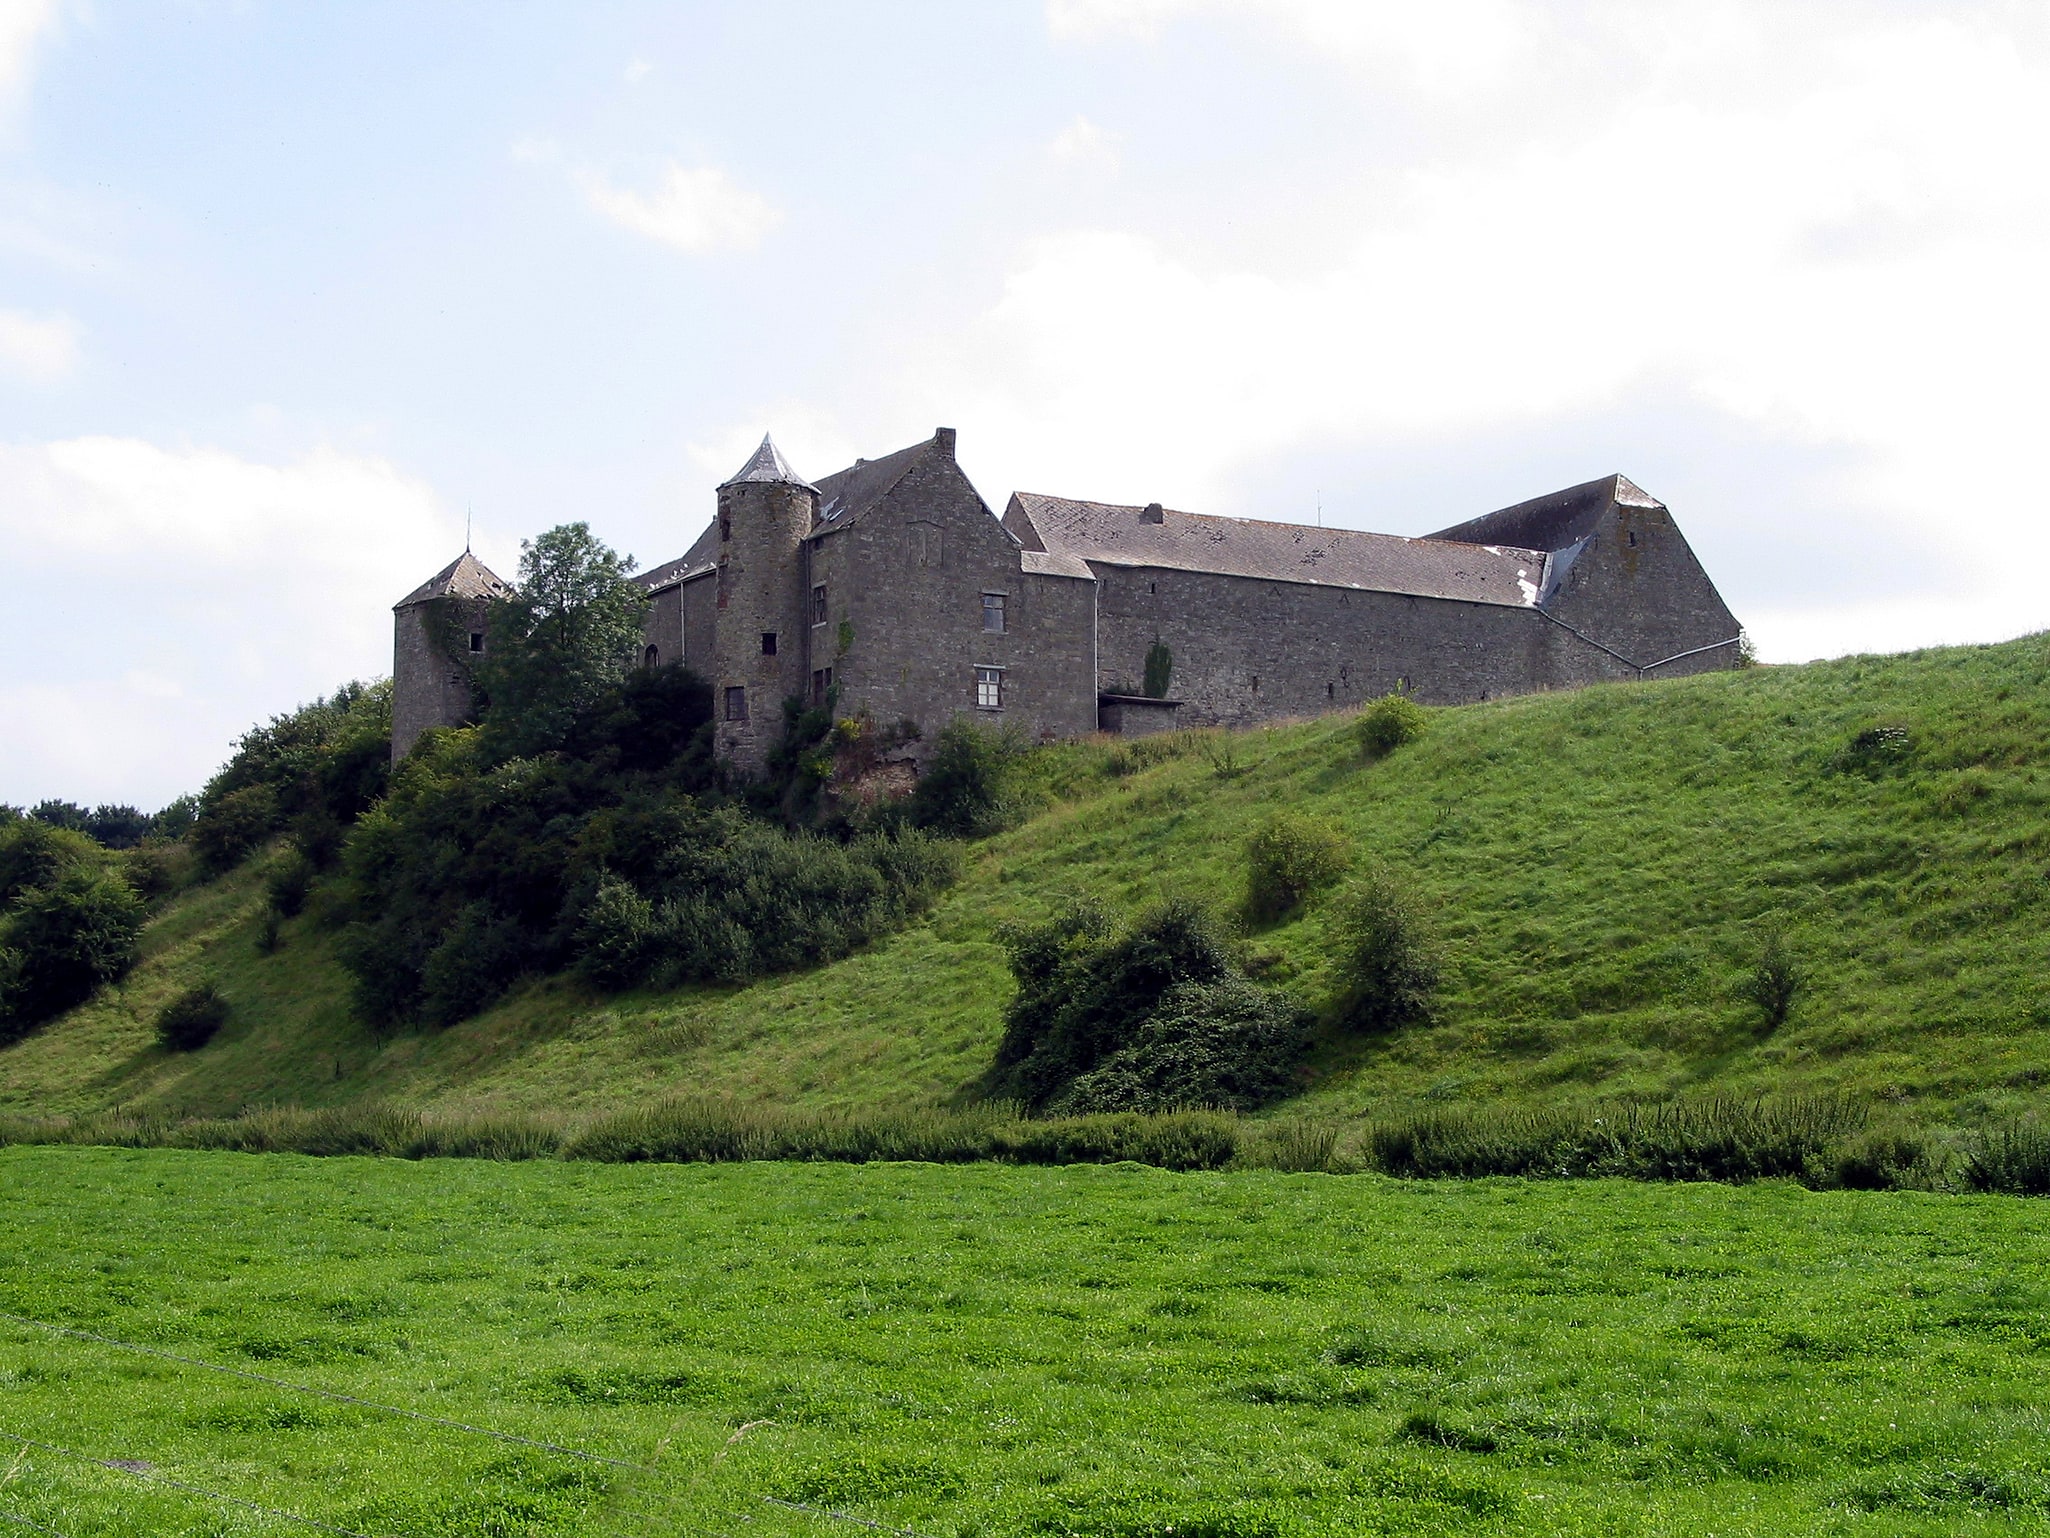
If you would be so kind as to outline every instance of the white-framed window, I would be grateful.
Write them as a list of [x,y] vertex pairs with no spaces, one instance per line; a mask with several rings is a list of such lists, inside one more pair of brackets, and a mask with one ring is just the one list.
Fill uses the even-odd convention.
[[993,666],[975,666],[975,672],[976,708],[994,710],[1003,708],[1003,693],[1004,669]]
[[981,595],[982,611],[982,628],[985,633],[1004,633],[1007,628],[1007,595],[1000,592],[985,592]]

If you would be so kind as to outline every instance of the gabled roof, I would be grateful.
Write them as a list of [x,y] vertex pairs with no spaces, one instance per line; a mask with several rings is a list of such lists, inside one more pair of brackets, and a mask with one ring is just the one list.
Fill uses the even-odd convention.
[[683,556],[661,564],[631,579],[649,593],[672,586],[715,567],[717,562],[718,526],[715,518]]
[[1509,545],[1550,552],[1566,549],[1591,535],[1603,515],[1616,505],[1655,509],[1664,505],[1619,473],[1495,511],[1428,536],[1432,539],[1482,545]]
[[745,465],[732,477],[722,484],[722,488],[740,483],[777,483],[794,485],[808,490],[815,489],[795,473],[773,443],[772,438],[766,432],[761,444]]
[[875,460],[858,460],[854,465],[822,478],[818,484],[819,502],[812,533],[821,533],[850,525],[875,507],[923,458],[941,449],[938,434],[932,439],[920,442]]
[[513,590],[466,550],[461,556],[394,606],[400,608],[444,597],[467,599],[504,597]]
[[[1013,495],[1012,509],[1026,516],[1049,552],[1109,565],[1187,570],[1514,606],[1532,606],[1543,583],[1545,556],[1534,549],[1487,546],[1197,514],[1161,508],[1157,524],[1142,516],[1146,509],[1020,492]],[[1007,516],[1006,522],[1030,545],[1034,541]]]

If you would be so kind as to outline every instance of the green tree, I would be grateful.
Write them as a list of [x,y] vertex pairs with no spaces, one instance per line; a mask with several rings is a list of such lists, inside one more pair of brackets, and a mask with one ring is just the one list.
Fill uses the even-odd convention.
[[513,595],[493,602],[487,622],[488,648],[477,675],[485,697],[484,728],[492,754],[501,759],[531,755],[560,746],[580,715],[615,689],[640,648],[647,598],[630,579],[633,558],[619,555],[594,536],[587,524],[579,522],[558,526],[523,544],[518,589]]

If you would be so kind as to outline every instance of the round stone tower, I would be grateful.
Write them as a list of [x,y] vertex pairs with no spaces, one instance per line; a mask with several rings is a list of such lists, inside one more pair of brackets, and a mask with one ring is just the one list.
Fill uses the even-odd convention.
[[783,700],[805,695],[808,680],[805,541],[813,525],[818,492],[795,474],[766,434],[760,447],[736,475],[718,488],[718,543],[713,667],[714,707],[719,753],[739,768],[757,773],[782,730]]

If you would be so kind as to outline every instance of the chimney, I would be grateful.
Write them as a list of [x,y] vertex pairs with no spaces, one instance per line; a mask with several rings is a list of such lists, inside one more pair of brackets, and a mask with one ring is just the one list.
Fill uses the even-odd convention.
[[955,457],[956,445],[956,430],[949,427],[940,427],[935,430],[933,441],[935,448],[950,461]]
[[1162,504],[1158,502],[1153,502],[1146,505],[1139,516],[1142,522],[1157,524],[1164,524],[1164,512]]

